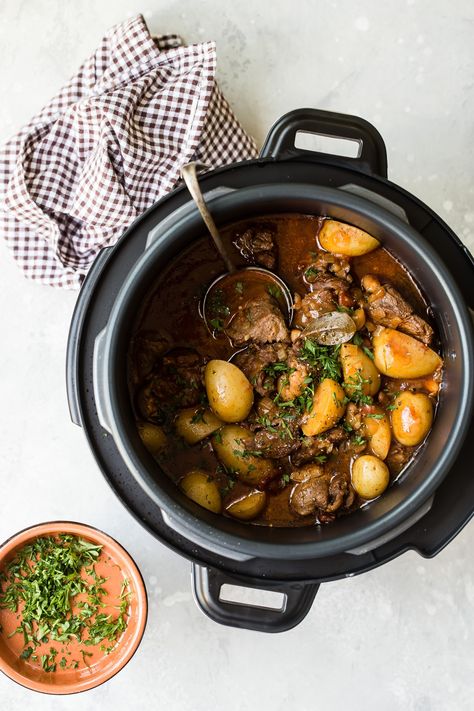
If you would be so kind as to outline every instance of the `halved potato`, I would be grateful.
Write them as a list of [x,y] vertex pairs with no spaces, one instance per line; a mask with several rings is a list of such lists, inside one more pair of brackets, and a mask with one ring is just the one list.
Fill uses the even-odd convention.
[[248,443],[252,441],[254,435],[248,430],[240,425],[230,424],[224,426],[213,435],[212,444],[217,456],[227,470],[234,472],[239,480],[252,485],[256,485],[273,476],[275,472],[273,461],[254,454]]
[[314,436],[326,431],[335,425],[345,412],[345,394],[343,388],[335,381],[331,379],[324,379],[318,386],[314,394],[311,408],[305,417],[303,422],[301,428],[305,436]]
[[226,361],[215,359],[208,362],[205,371],[205,385],[210,406],[220,419],[226,422],[238,422],[244,420],[248,415],[253,403],[253,388],[243,372],[235,365]]
[[206,438],[224,424],[211,410],[200,407],[191,407],[181,411],[174,422],[177,433],[189,444],[194,444]]
[[362,255],[372,251],[380,246],[380,242],[366,232],[358,228],[348,224],[333,220],[325,220],[318,236],[321,246],[328,251],[334,254],[340,254],[352,257]]
[[373,396],[377,393],[380,387],[381,379],[380,374],[371,358],[358,346],[351,344],[342,344],[340,352],[340,357],[344,379],[344,387],[348,394],[352,395],[356,392],[360,391],[365,395]]
[[157,456],[165,447],[167,442],[167,437],[162,427],[148,422],[139,421],[137,425],[139,435],[144,445],[153,456]]
[[374,348],[374,362],[380,372],[390,377],[397,378],[416,378],[428,375],[442,365],[442,358],[430,348],[411,336],[390,328],[379,327],[374,333],[372,341]]
[[388,417],[380,407],[374,407],[371,412],[363,417],[364,432],[367,438],[369,451],[380,459],[385,461],[391,444],[391,431],[390,422]]
[[406,446],[415,446],[421,443],[428,433],[431,427],[433,419],[433,406],[429,397],[423,393],[415,393],[408,391],[404,391],[397,396],[394,403],[394,408],[391,414],[393,433],[399,443]]
[[226,507],[226,511],[232,516],[241,520],[250,520],[256,518],[262,511],[266,503],[266,494],[262,491],[253,491],[238,500],[233,502]]
[[215,513],[220,513],[222,507],[220,491],[217,484],[209,474],[202,470],[198,469],[193,469],[184,476],[179,483],[180,487],[187,496],[196,503],[205,508]]

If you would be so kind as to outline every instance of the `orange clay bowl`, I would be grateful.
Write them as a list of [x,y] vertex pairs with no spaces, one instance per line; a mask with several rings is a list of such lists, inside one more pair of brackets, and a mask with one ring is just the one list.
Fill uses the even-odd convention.
[[[101,611],[106,613],[115,612],[124,577],[128,580],[130,589],[127,626],[107,656],[100,649],[100,645],[85,647],[74,640],[66,644],[52,641],[40,644],[35,651],[35,655],[48,654],[51,646],[64,648],[67,658],[81,660],[78,668],[60,668],[58,664],[55,672],[45,672],[39,663],[19,658],[24,647],[22,634],[9,635],[18,625],[18,614],[0,608],[0,670],[22,686],[35,691],[51,694],[70,694],[89,690],[103,683],[119,672],[129,661],[139,646],[145,629],[147,616],[147,595],[142,577],[134,561],[119,543],[106,534],[90,526],[77,523],[60,521],[40,524],[21,531],[0,546],[0,573],[19,550],[39,537],[56,535],[62,533],[71,534],[103,546],[100,557],[95,565],[97,574],[108,579],[103,586],[108,595],[104,600],[107,606]],[[79,649],[86,649],[91,655],[83,659]]]

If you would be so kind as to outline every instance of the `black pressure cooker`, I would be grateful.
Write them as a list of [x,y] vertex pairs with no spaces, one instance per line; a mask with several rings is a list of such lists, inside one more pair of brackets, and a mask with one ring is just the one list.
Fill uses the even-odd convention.
[[[201,178],[201,186],[217,224],[222,226],[253,215],[283,212],[326,214],[364,229],[379,239],[408,269],[423,290],[433,310],[446,364],[437,415],[426,444],[398,481],[382,497],[362,509],[327,526],[288,528],[256,527],[213,514],[192,502],[169,480],[142,444],[136,429],[126,381],[126,358],[134,316],[163,267],[205,230],[186,189],[180,186],[137,219],[114,246],[101,251],[83,283],[72,320],[67,351],[67,386],[71,419],[83,428],[103,475],[130,512],[158,539],[192,561],[194,595],[199,606],[212,619],[222,624],[270,632],[284,631],[298,624],[310,609],[320,583],[365,572],[411,549],[428,558],[437,554],[465,525],[474,513],[474,481],[469,468],[474,456],[474,431],[472,413],[474,386],[474,345],[471,311],[474,307],[474,259],[458,238],[434,212],[410,193],[388,181],[385,142],[373,126],[360,118],[303,108],[286,114],[271,128],[259,158],[206,173]],[[295,138],[299,132],[345,139],[357,145],[357,157],[345,157],[295,148]],[[222,600],[221,591],[223,584],[281,592],[284,602],[277,609]]]

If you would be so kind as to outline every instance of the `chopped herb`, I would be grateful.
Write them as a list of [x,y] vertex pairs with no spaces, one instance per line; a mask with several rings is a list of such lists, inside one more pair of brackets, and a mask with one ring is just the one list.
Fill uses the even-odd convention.
[[193,424],[201,422],[205,424],[206,424],[206,420],[204,418],[204,409],[200,408],[200,410],[199,408],[191,419],[191,423]]
[[25,660],[30,658],[34,651],[33,647],[29,646],[28,648],[24,649],[22,653],[20,654],[20,658]]
[[287,473],[286,473],[282,475],[280,480],[282,485],[285,486],[290,482],[290,475]]
[[366,443],[366,439],[360,435],[354,435],[352,439],[352,441],[355,445],[360,446],[365,445]]
[[380,420],[384,418],[385,416],[384,414],[370,413],[365,416],[376,420]]
[[387,405],[385,409],[388,411],[392,411],[396,409],[397,405],[396,400],[400,394],[400,391],[397,391],[392,397],[392,402],[388,405]]
[[218,431],[214,433],[213,437],[216,443],[217,442],[218,444],[222,444],[223,440],[222,438],[222,434],[220,430],[218,430]]
[[358,332],[356,332],[353,337],[352,342],[353,344],[357,346],[361,346],[363,342],[363,339],[360,333]]
[[304,278],[305,276],[306,280],[310,281],[314,279],[318,276],[319,272],[319,270],[315,269],[315,268],[311,266],[306,269],[304,273]]
[[327,459],[327,455],[321,454],[319,455],[315,455],[314,458],[315,461],[322,464],[322,463],[326,462]]
[[222,331],[224,326],[223,321],[221,318],[214,318],[209,320],[209,322],[212,327],[215,331]]
[[67,663],[67,661],[65,657],[62,657],[59,663],[59,665],[63,670],[66,667]]
[[239,281],[235,283],[235,291],[240,295],[242,295],[244,290],[244,286],[243,282]]
[[362,348],[365,354],[372,360],[374,360],[374,355],[373,353],[368,347],[364,346]]
[[282,295],[281,289],[278,287],[272,284],[267,286],[267,290],[270,295],[276,299],[281,299]]
[[[13,633],[23,634],[24,648],[19,657],[34,661],[38,658],[33,652],[39,644],[50,640],[66,644],[73,638],[87,645],[105,640],[117,641],[119,632],[126,628],[128,603],[126,597],[121,601],[118,618],[108,617],[108,625],[103,624],[103,614],[98,611],[105,606],[106,591],[103,586],[107,579],[95,573],[94,565],[101,553],[103,547],[69,534],[61,534],[56,537],[42,537],[23,547],[8,565],[0,590],[0,607],[19,614],[20,624]],[[47,672],[55,672],[57,649],[51,645],[48,654],[42,654],[40,658],[41,667]]]
[[307,363],[318,371],[318,375],[321,380],[328,378],[338,381],[341,379],[341,367],[339,361],[339,356],[340,346],[324,346],[317,344],[310,339],[306,338],[299,354],[299,358]]
[[353,375],[351,375],[347,381],[343,383],[350,400],[358,404],[364,404],[371,405],[373,402],[373,398],[369,395],[365,394],[364,389],[364,384],[370,384],[372,380],[363,378],[359,370]]

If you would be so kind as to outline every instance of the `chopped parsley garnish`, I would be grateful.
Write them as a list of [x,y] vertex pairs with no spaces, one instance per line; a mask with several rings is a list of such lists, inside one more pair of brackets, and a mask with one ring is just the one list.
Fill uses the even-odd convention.
[[282,295],[281,289],[275,285],[272,284],[267,286],[267,290],[270,295],[276,299],[281,299]]
[[235,285],[235,291],[240,295],[242,295],[244,290],[244,284],[242,281],[238,281]]
[[320,272],[315,268],[311,266],[306,269],[304,273],[304,277],[309,281],[316,278]]
[[365,445],[366,443],[366,439],[360,435],[355,435],[352,437],[352,441],[355,445],[360,446]]
[[[19,657],[36,661],[35,649],[42,643],[59,642],[63,647],[74,639],[85,645],[93,645],[106,640],[114,644],[127,625],[128,592],[128,581],[124,581],[120,595],[119,611],[117,616],[107,615],[99,611],[105,606],[108,593],[103,586],[107,579],[97,574],[94,567],[101,554],[102,547],[70,534],[61,534],[56,537],[42,537],[23,547],[8,565],[1,579],[0,594],[0,607],[18,613],[19,624],[12,634],[23,634],[24,648]],[[49,654],[42,653],[39,661],[45,672],[56,672],[56,657],[59,651],[54,647],[50,647]],[[66,664],[64,656],[59,663],[62,669]]]
[[306,338],[299,354],[299,358],[307,363],[311,366],[317,369],[319,376],[321,380],[328,378],[338,381],[342,378],[339,357],[340,345],[334,346],[324,346],[316,343],[310,339]]
[[364,389],[364,384],[369,384],[372,380],[364,378],[358,370],[355,374],[349,377],[348,381],[344,382],[343,384],[350,400],[358,404],[365,404],[369,405],[373,404],[373,398],[369,395],[365,394]]
[[209,320],[209,322],[212,327],[215,331],[222,331],[224,327],[223,319],[219,318],[214,318]]

